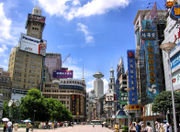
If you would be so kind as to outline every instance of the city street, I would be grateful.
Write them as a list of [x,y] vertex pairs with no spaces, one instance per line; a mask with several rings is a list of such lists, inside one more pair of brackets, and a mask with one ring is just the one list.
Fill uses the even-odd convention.
[[[77,126],[69,127],[64,127],[53,129],[34,129],[33,132],[113,132],[113,130],[111,130],[105,127],[102,128],[101,125],[96,126],[94,127],[91,125],[75,125]],[[25,132],[25,128],[20,128],[19,127],[18,132]],[[29,132],[31,132],[30,130]]]

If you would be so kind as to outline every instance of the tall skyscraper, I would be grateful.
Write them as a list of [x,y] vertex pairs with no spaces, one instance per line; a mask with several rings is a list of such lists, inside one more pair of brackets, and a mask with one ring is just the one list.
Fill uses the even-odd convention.
[[16,47],[12,48],[9,59],[8,71],[9,71],[12,83],[12,99],[19,99],[25,95],[29,89],[33,88],[37,88],[40,89],[42,83],[42,79],[44,75],[43,72],[44,72],[43,68],[44,62],[43,58],[44,58],[46,50],[46,41],[42,40],[42,35],[45,24],[45,17],[41,15],[41,9],[37,7],[33,8],[32,14],[28,14],[28,18],[26,24],[27,34],[21,34],[21,37],[19,42],[18,47]]
[[103,96],[104,92],[104,84],[102,79],[101,78],[105,76],[100,72],[97,72],[92,76],[96,78],[94,81],[94,86],[95,96],[99,98]]

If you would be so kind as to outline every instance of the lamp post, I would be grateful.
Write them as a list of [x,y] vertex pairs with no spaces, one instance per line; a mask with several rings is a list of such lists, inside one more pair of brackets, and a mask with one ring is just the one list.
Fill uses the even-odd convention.
[[[176,115],[175,105],[174,96],[174,89],[172,81],[172,74],[170,64],[168,64],[168,67],[170,71],[170,76],[169,74],[170,79],[170,83],[169,81],[171,87],[172,101],[173,111],[173,115],[174,127],[174,131],[177,132],[177,128]],[[168,63],[170,63],[170,53],[171,49],[172,49],[177,45],[174,43],[168,42],[170,43],[167,43],[163,44],[159,47],[168,54]],[[180,0],[177,1],[179,2]]]

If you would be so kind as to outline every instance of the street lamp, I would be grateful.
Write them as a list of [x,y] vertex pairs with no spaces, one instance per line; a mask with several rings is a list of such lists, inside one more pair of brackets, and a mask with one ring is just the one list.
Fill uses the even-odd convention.
[[[170,82],[171,86],[170,84],[171,88],[172,99],[173,113],[174,127],[175,132],[177,132],[177,128],[176,115],[175,105],[174,96],[174,89],[172,81],[172,74],[170,64],[168,64],[168,67],[170,71],[170,76],[169,74],[170,80]],[[168,42],[170,43],[167,43],[163,44],[159,47],[168,54],[168,63],[170,63],[170,53],[171,49],[172,49],[177,45],[174,43]]]

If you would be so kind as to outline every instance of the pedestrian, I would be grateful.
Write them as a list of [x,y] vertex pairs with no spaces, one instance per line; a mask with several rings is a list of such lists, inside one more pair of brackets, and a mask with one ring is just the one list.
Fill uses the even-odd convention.
[[155,128],[156,132],[157,132],[161,131],[159,130],[160,128],[160,124],[157,120],[155,123]]
[[130,127],[130,132],[136,132],[136,124],[137,123],[133,122],[131,128]]
[[119,125],[116,123],[114,127],[115,131],[115,132],[119,132]]
[[151,126],[150,127],[150,122],[147,122],[147,126],[144,131],[145,132],[153,132],[153,130]]
[[15,132],[19,131],[18,130],[18,126],[19,127],[18,123],[16,123],[13,125],[14,131]]
[[10,120],[7,124],[8,130],[8,132],[12,132],[12,122]]
[[102,122],[102,129],[104,125]]
[[140,123],[137,123],[136,128],[136,132],[141,132],[141,127]]
[[165,132],[163,125],[165,124],[161,123],[160,125],[159,132]]
[[27,123],[26,128],[26,132],[29,132],[29,130],[31,127],[31,123]]
[[4,122],[3,125],[3,132],[6,132],[7,130],[7,122]]

